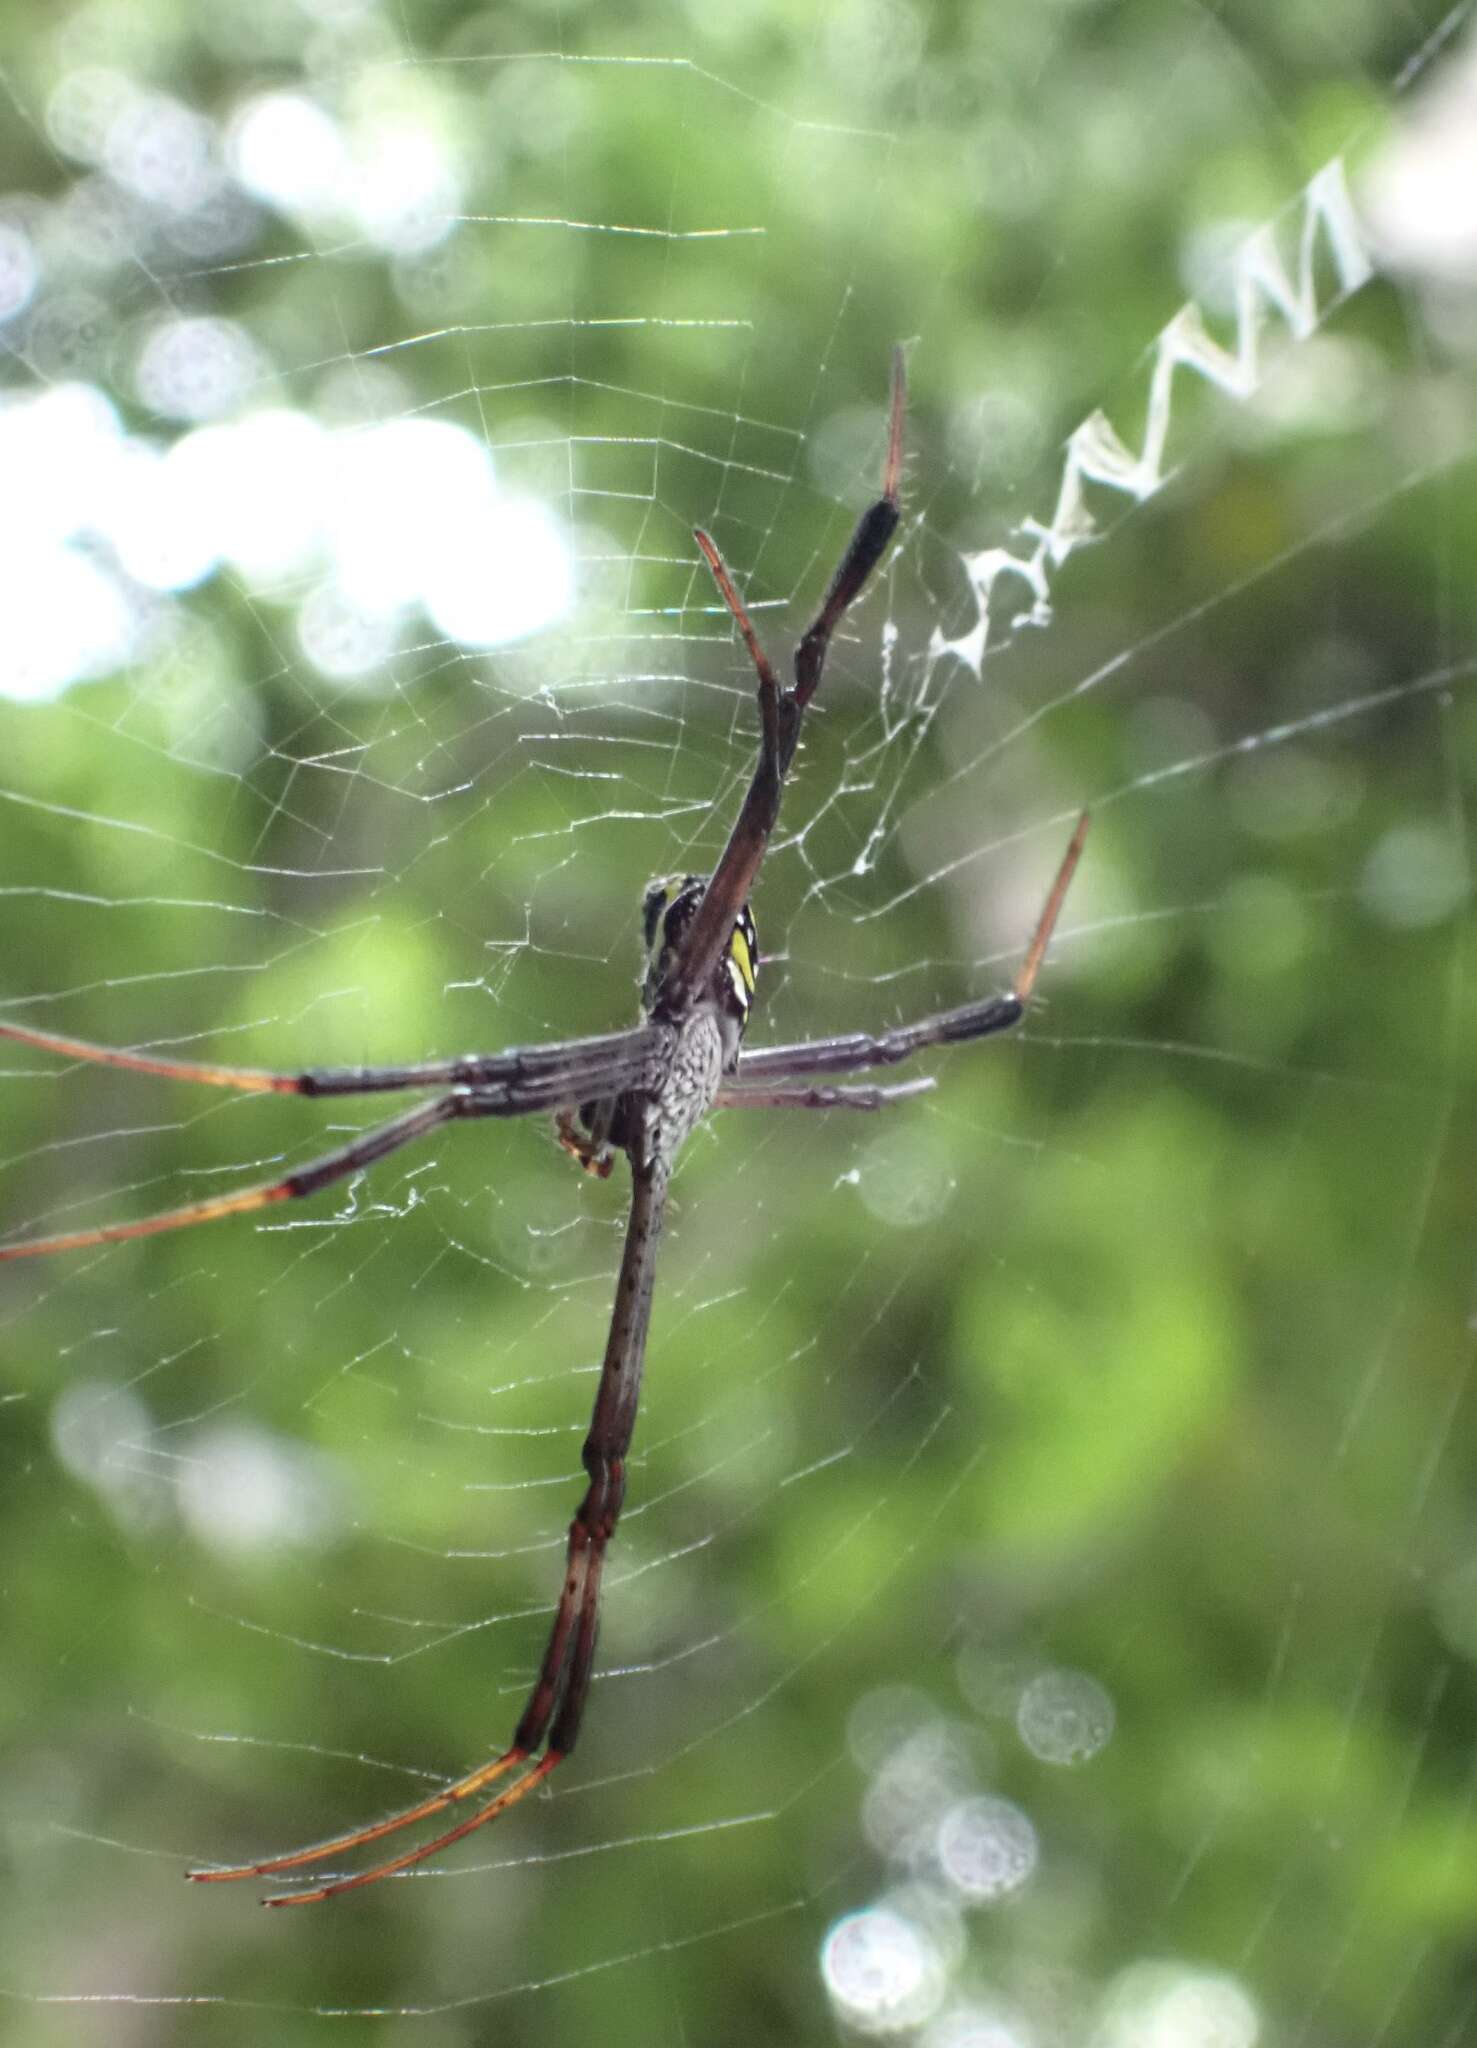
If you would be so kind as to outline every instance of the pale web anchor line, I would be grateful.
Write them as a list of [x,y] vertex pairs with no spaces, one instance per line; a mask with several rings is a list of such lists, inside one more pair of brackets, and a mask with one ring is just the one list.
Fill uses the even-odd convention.
[[[960,558],[977,609],[973,625],[954,637],[935,626],[926,654],[930,673],[941,657],[953,656],[979,678],[990,639],[992,590],[999,577],[1012,574],[1026,584],[1032,602],[1011,624],[1047,625],[1051,618],[1051,577],[1079,547],[1097,536],[1099,526],[1087,501],[1087,485],[1106,487],[1140,503],[1155,495],[1172,472],[1163,463],[1171,424],[1174,375],[1182,365],[1243,404],[1257,391],[1267,371],[1262,345],[1267,311],[1277,313],[1295,341],[1302,342],[1377,273],[1374,255],[1350,194],[1342,156],[1325,163],[1282,214],[1251,231],[1231,261],[1235,304],[1235,343],[1229,348],[1214,340],[1199,304],[1188,300],[1161,331],[1152,347],[1143,446],[1135,456],[1102,409],[1095,409],[1068,437],[1056,505],[1048,523],[1027,518],[1017,530],[1036,544],[1026,555],[996,546]],[[1291,273],[1278,244],[1278,224],[1300,210],[1298,254]],[[1316,258],[1320,245],[1326,245],[1333,281],[1320,300]]]

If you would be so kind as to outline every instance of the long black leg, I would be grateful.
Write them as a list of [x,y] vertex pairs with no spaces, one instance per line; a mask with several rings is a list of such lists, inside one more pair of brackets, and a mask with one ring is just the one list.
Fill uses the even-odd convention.
[[799,640],[793,659],[796,699],[803,710],[820,682],[832,634],[845,611],[857,597],[882,556],[899,522],[905,403],[905,365],[901,349],[894,350],[889,437],[881,495],[861,516],[816,617]]
[[739,1085],[746,1090],[753,1083],[808,1075],[845,1074],[904,1061],[933,1046],[966,1042],[1012,1028],[1023,1017],[1024,1005],[1012,994],[991,998],[875,1033],[857,1033],[742,1052],[738,1072]]
[[170,1232],[318,1193],[321,1189],[362,1170],[451,1120],[519,1116],[606,1094],[617,1093],[640,1082],[647,1072],[653,1045],[660,1052],[670,1044],[670,1033],[659,1030],[629,1033],[560,1048],[581,1057],[567,1061],[539,1060],[526,1072],[524,1054],[502,1056],[514,1065],[516,1076],[496,1085],[461,1086],[388,1120],[279,1179],[131,1221],[30,1239],[0,1246],[0,1261],[38,1257]]
[[269,1092],[318,1097],[404,1091],[428,1087],[502,1088],[539,1092],[528,1107],[539,1108],[570,1098],[541,1086],[552,1074],[584,1096],[643,1083],[651,1060],[658,1059],[669,1038],[661,1027],[645,1023],[627,1031],[578,1040],[400,1065],[314,1069],[293,1073],[174,1060],[97,1043],[0,1021],[0,1037],[81,1062],[251,1093]]
[[1090,814],[1082,813],[1057,872],[1014,985],[1008,994],[988,998],[873,1034],[857,1033],[783,1046],[742,1051],[737,1072],[737,1089],[747,1091],[752,1084],[810,1074],[840,1074],[902,1062],[933,1046],[969,1042],[1010,1028],[1020,1021],[1031,994],[1085,841]]
[[894,352],[890,424],[881,495],[861,516],[818,614],[796,648],[793,689],[781,689],[717,546],[701,528],[694,534],[757,671],[761,742],[753,777],[701,904],[687,932],[655,1009],[658,1016],[680,1017],[708,981],[729,940],[733,925],[751,892],[777,817],[784,782],[797,746],[804,712],[819,684],[832,633],[878,563],[898,523],[906,392],[904,360],[900,349]]
[[593,1671],[604,1558],[623,1505],[626,1461],[638,1407],[659,1238],[664,1216],[669,1167],[633,1165],[632,1202],[605,1355],[583,1456],[589,1484],[569,1528],[564,1581],[538,1674],[509,1746],[501,1755],[442,1790],[387,1818],[306,1848],[245,1865],[188,1872],[197,1882],[220,1882],[288,1873],[358,1849],[456,1807],[505,1777],[514,1781],[450,1828],[401,1854],[354,1875],[265,1900],[271,1906],[308,1904],[350,1891],[411,1868],[495,1819],[536,1789],[574,1749]]
[[754,1108],[851,1109],[866,1112],[877,1111],[893,1103],[932,1091],[936,1084],[930,1075],[893,1085],[850,1087],[808,1083],[768,1085],[739,1078],[719,1089],[714,1105],[717,1109]]

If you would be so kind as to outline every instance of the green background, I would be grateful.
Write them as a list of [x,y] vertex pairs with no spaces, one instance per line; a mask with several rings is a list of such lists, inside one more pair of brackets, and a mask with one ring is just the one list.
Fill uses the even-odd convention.
[[[571,521],[584,559],[576,610],[560,629],[508,654],[471,655],[418,628],[373,688],[327,682],[293,648],[293,603],[221,575],[183,600],[160,658],[41,706],[0,705],[0,995],[56,1030],[266,1065],[415,1056],[616,1027],[631,1015],[639,895],[648,875],[712,859],[751,758],[751,685],[687,537],[712,522],[777,652],[803,623],[877,470],[889,347],[910,345],[905,543],[837,654],[755,905],[765,956],[755,1042],[883,1023],[1006,985],[1078,807],[1095,811],[1084,865],[1025,1030],[927,1063],[939,1089],[881,1122],[728,1116],[695,1141],[675,1191],[627,1517],[612,1556],[601,1667],[580,1752],[544,1799],[410,1881],[290,1916],[179,1879],[186,1863],[278,1849],[403,1801],[503,1744],[543,1641],[618,1251],[624,1189],[572,1174],[542,1123],[454,1132],[287,1229],[236,1224],[0,1274],[0,1536],[4,2031],[13,2042],[797,2042],[832,2038],[820,1945],[839,1918],[927,1878],[865,1831],[867,1713],[935,1732],[964,1779],[1019,1802],[1042,1841],[1038,1874],[1008,1906],[941,1917],[955,1943],[951,2000],[1010,2006],[1039,2043],[1124,2039],[1104,2014],[1136,1964],[1178,1963],[1237,1981],[1269,2042],[1453,2044],[1474,2037],[1473,1043],[1466,846],[1474,752],[1471,299],[1382,275],[1296,344],[1272,321],[1255,399],[1178,379],[1166,486],[1140,507],[1099,492],[1100,537],[1055,574],[1050,627],[1010,629],[1021,591],[1002,582],[984,677],[926,649],[973,620],[962,557],[1051,512],[1065,437],[1098,405],[1137,447],[1154,338],[1193,289],[1216,312],[1236,234],[1274,218],[1290,260],[1301,187],[1336,151],[1371,166],[1464,38],[1403,79],[1436,7],[746,6],[713,23],[678,8],[199,9],[119,3],[64,16],[6,7],[0,189],[56,199],[82,174],[46,141],[46,98],[70,66],[107,61],[217,117],[272,84],[312,90],[363,137],[408,108],[443,131],[464,171],[463,222],[416,263],[266,216],[247,259],[201,264],[125,219],[126,255],[86,280],[105,312],[78,360],[146,433],[128,367],[150,321],[181,307],[241,320],[278,366],[271,397],[336,417],[427,410],[487,435],[505,476]],[[10,1051],[0,1061],[1,1215],[18,1227],[146,1212],[313,1154],[354,1110],[216,1097]],[[1001,1672],[1089,1671],[1114,1700],[1113,1740],[1078,1770],[1038,1761],[989,1699]],[[209,1458],[294,1455],[280,1543],[209,1539]],[[19,334],[8,375],[18,389],[55,376]],[[92,1484],[57,1449],[79,1434],[103,1449]]]

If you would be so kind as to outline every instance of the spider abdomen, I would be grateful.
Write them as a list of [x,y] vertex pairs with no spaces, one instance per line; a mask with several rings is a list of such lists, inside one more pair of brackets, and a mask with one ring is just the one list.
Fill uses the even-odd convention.
[[635,1163],[644,1166],[659,1162],[669,1165],[694,1128],[709,1112],[729,1061],[725,1037],[716,1010],[706,1005],[694,1012],[680,1028],[669,1071],[660,1089],[646,1101],[627,1140]]

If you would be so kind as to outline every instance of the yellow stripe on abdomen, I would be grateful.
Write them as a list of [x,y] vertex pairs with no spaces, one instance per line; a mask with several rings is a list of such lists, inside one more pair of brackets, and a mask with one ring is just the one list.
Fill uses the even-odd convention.
[[737,967],[745,988],[752,998],[755,988],[755,965],[749,938],[743,926],[735,925],[730,943],[730,955]]

